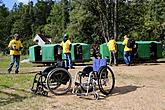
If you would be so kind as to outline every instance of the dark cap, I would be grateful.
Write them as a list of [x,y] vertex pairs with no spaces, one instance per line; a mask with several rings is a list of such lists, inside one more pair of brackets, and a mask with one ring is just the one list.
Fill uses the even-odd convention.
[[111,36],[111,39],[114,39],[114,36]]
[[63,40],[64,38],[65,40],[68,39],[69,35],[68,37],[68,34],[64,34]]
[[15,35],[14,33],[14,37],[18,37],[20,36],[16,33]]

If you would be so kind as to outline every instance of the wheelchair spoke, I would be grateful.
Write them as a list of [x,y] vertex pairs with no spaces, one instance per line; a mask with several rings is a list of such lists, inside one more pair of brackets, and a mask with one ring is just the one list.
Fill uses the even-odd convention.
[[[60,95],[64,94],[70,89],[71,85],[71,77],[67,70],[63,68],[56,68],[52,70],[48,76],[47,81],[47,86],[50,91],[54,94],[56,95]],[[51,80],[53,81],[48,81]],[[53,88],[52,86],[53,84]]]
[[114,87],[115,82],[115,78],[113,73],[111,69],[107,66],[103,67],[99,72],[99,76],[98,83],[100,91],[105,95],[109,95]]

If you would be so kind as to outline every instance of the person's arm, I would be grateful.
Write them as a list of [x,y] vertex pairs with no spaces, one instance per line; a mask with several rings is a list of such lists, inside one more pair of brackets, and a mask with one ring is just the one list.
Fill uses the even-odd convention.
[[63,40],[60,44],[61,47],[63,47]]
[[69,45],[69,49],[71,52],[72,45],[70,40],[68,40]]
[[122,44],[122,45],[126,45],[126,40],[125,38]]
[[117,52],[117,45],[116,41],[114,42],[115,46],[115,52]]
[[10,50],[14,50],[12,46],[12,42],[11,40],[8,46],[8,47]]
[[23,46],[20,40],[20,47],[18,51],[20,51],[23,47]]
[[108,48],[109,46],[109,41],[107,44]]

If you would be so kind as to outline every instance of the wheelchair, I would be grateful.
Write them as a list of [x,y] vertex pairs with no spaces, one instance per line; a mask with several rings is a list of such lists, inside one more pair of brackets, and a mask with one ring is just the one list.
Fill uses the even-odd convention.
[[72,92],[73,93],[79,96],[87,96],[91,94],[95,96],[93,97],[97,100],[99,99],[99,95],[97,91],[99,89],[101,93],[107,96],[108,95],[111,93],[114,87],[115,83],[115,77],[112,70],[111,69],[107,64],[106,59],[94,59],[93,62],[93,66],[89,66],[85,67],[82,71],[79,71],[76,75],[75,73],[74,82],[74,86]]
[[52,93],[56,95],[61,95],[65,94],[70,90],[72,82],[72,79],[70,73],[69,74],[68,70],[69,69],[64,66],[64,62],[60,62],[56,63],[56,65],[50,66],[45,69],[42,71],[41,71],[35,75],[31,89],[32,93],[37,94],[43,95],[44,96],[48,96],[48,91],[46,90],[48,90]]

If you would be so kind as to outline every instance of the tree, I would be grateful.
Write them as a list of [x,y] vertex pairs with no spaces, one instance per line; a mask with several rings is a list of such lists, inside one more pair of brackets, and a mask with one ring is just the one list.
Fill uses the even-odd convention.
[[55,3],[52,7],[52,11],[51,9],[50,15],[47,19],[47,23],[49,23],[44,26],[44,30],[46,34],[51,36],[53,37],[55,42],[59,42],[61,40],[60,38],[64,32],[63,19],[62,4],[61,2],[57,2],[59,3]]
[[[83,42],[90,43],[94,43],[93,41],[97,40],[92,38],[92,37],[97,36],[98,33],[99,35],[99,30],[97,28],[98,26],[96,22],[95,24],[96,18],[96,16],[94,15],[92,15],[92,13],[88,11],[86,11],[85,7],[82,2],[83,1],[76,1],[76,0],[72,2],[72,9],[70,13],[70,23],[67,29],[71,34],[72,36],[72,40],[76,42]],[[94,33],[96,34],[92,36],[93,33]]]
[[8,41],[9,41],[8,37],[10,36],[11,24],[11,19],[9,15],[10,14],[8,10],[5,6],[4,3],[1,7],[0,5],[0,50],[3,49],[5,49],[7,46]]

